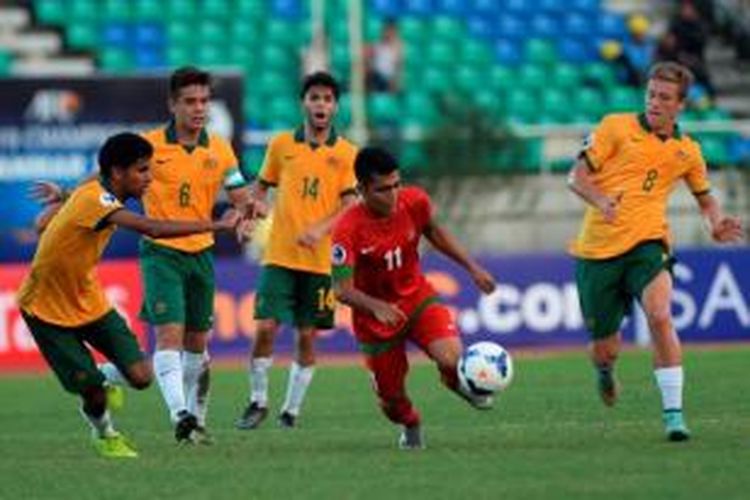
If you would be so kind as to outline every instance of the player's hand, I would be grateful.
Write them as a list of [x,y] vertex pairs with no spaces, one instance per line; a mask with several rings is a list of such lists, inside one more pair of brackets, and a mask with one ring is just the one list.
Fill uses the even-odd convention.
[[214,231],[234,231],[241,219],[241,213],[234,209],[227,209],[222,215],[220,219],[214,222]]
[[258,219],[267,218],[269,211],[269,206],[263,201],[258,199],[252,198],[248,203],[245,208],[244,217],[248,219]]
[[252,238],[253,233],[257,225],[257,219],[242,218],[239,222],[235,228],[235,232],[238,243],[243,244],[249,242]]
[[29,189],[28,193],[31,198],[47,205],[63,201],[64,196],[64,192],[63,188],[54,182],[46,181],[35,181]]
[[389,326],[396,326],[403,323],[407,320],[407,316],[397,306],[384,302],[379,301],[373,306],[372,313],[378,321]]
[[477,266],[469,272],[472,279],[476,285],[483,293],[488,294],[492,293],[496,287],[496,280],[489,272],[480,266]]
[[744,231],[740,219],[737,217],[727,216],[718,220],[711,228],[711,235],[714,240],[721,243],[736,242],[742,240],[744,237]]
[[614,222],[617,215],[618,209],[625,191],[621,191],[613,196],[603,196],[596,205],[602,213],[605,221],[610,224]]
[[300,245],[307,248],[314,248],[324,237],[326,233],[326,229],[316,225],[314,225],[309,227],[298,237],[297,242]]

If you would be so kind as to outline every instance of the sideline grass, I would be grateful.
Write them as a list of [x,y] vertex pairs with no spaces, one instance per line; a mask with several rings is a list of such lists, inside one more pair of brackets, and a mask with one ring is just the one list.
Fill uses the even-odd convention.
[[[176,447],[156,387],[142,393],[128,392],[125,409],[116,416],[117,425],[137,443],[142,457],[129,461],[106,461],[95,456],[88,441],[88,432],[77,413],[75,399],[64,395],[52,376],[0,378],[0,498],[74,498],[78,499],[197,498],[216,500],[227,498],[524,498],[748,498],[747,468],[750,463],[750,399],[747,388],[750,347],[739,346],[721,350],[689,350],[686,355],[687,380],[686,412],[695,439],[683,444],[666,443],[662,434],[657,391],[653,385],[648,353],[637,351],[626,353],[618,367],[624,394],[615,409],[603,408],[596,396],[591,371],[582,353],[564,353],[545,358],[517,358],[516,381],[491,412],[476,412],[439,386],[433,367],[419,363],[410,374],[410,392],[422,412],[428,450],[404,453],[395,448],[397,430],[378,413],[365,371],[360,366],[323,366],[317,372],[299,428],[292,431],[279,430],[270,416],[260,430],[240,432],[231,427],[246,392],[246,375],[240,370],[221,370],[216,373],[210,423],[218,443],[212,447]],[[272,374],[272,401],[279,405],[287,372],[278,368]]]

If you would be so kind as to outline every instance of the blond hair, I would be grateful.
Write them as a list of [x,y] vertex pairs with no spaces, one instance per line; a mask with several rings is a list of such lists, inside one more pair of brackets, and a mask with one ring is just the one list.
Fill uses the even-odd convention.
[[676,62],[670,61],[658,63],[651,67],[648,80],[660,80],[679,84],[679,93],[681,100],[686,97],[689,89],[693,83],[694,77],[691,71],[685,66]]

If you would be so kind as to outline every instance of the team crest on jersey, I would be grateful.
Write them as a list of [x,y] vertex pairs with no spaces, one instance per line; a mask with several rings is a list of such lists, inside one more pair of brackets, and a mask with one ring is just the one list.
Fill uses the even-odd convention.
[[334,244],[332,247],[332,263],[335,265],[341,265],[345,263],[347,255],[345,248],[339,244]]
[[209,157],[203,161],[203,168],[206,169],[214,169],[218,167],[218,160],[213,157]]
[[334,156],[329,156],[326,161],[327,165],[334,168],[338,166],[339,164],[339,159]]
[[113,194],[108,192],[105,192],[100,195],[99,200],[102,205],[106,207],[109,207],[116,204],[117,203],[117,199],[116,198]]
[[682,151],[681,149],[676,151],[675,155],[678,160],[683,161],[687,161],[689,158],[689,154],[683,150]]

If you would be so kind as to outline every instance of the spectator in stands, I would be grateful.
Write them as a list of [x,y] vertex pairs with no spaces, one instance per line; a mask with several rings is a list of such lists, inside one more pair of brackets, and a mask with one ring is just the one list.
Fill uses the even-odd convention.
[[621,43],[614,41],[609,41],[602,45],[601,52],[604,58],[613,62],[617,68],[621,80],[629,85],[640,87],[646,83],[648,72],[653,60],[656,49],[656,43],[653,37],[649,34],[650,22],[643,14],[633,14],[628,20],[628,37]]
[[388,92],[395,93],[401,91],[401,86],[403,63],[403,44],[396,20],[390,19],[383,24],[380,40],[366,48],[367,74],[367,89],[376,92]]
[[715,97],[715,90],[712,84],[705,58],[705,50],[708,40],[708,30],[693,0],[680,0],[677,16],[670,21],[669,32],[674,36],[676,47],[676,61],[688,67],[694,75],[697,83],[703,86],[711,99]]
[[325,72],[329,71],[330,65],[329,49],[328,40],[325,33],[322,29],[316,29],[309,46],[303,49],[301,54],[302,78],[317,72]]

